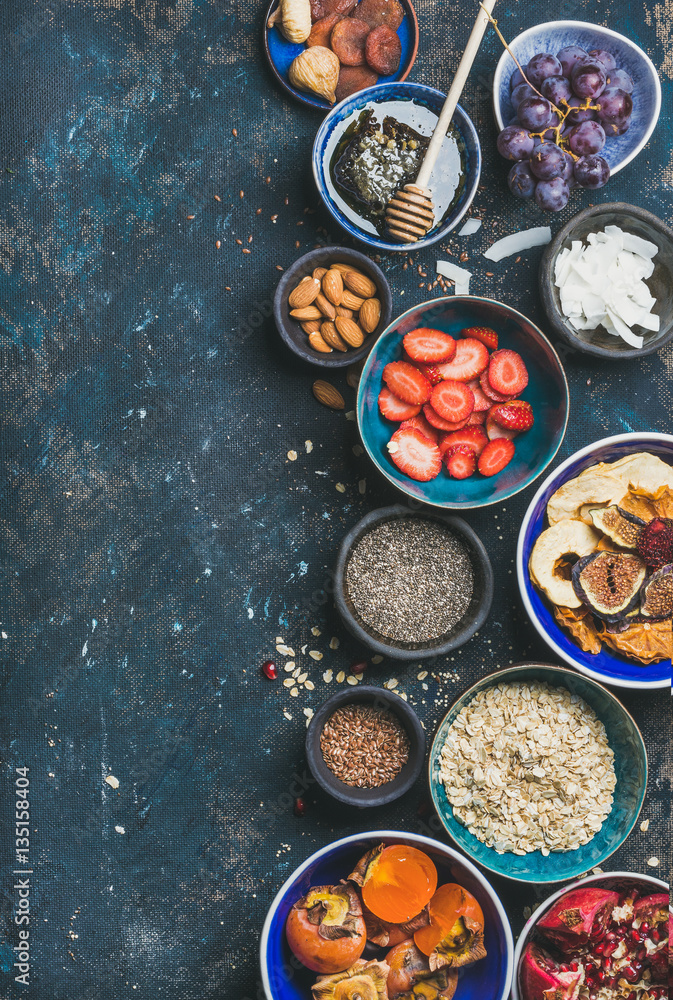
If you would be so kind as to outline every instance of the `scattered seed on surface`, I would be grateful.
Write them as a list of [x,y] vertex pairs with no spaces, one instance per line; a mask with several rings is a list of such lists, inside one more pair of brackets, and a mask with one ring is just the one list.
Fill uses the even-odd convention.
[[329,647],[330,649],[335,650],[339,647],[340,643],[338,638],[334,636],[330,639]]
[[119,788],[119,780],[113,775],[107,775],[104,781],[114,789]]
[[305,443],[305,449],[307,454],[311,453],[313,449],[313,444],[311,440],[306,440]]
[[647,861],[648,866],[653,867],[657,867],[659,864],[659,860],[656,856],[651,856]]
[[423,681],[428,676],[428,672],[427,670],[423,670],[418,673],[417,678],[419,680]]
[[342,671],[337,672],[336,679],[338,683],[342,683],[344,680],[346,676],[345,672],[342,669]]
[[338,482],[335,487],[338,492],[343,493],[344,493],[346,488],[344,484],[339,482]]
[[336,777],[351,787],[378,787],[392,780],[400,771],[408,759],[410,746],[407,733],[395,714],[388,710],[362,704],[353,704],[337,709],[324,726],[320,738],[321,751],[326,764]]
[[650,819],[646,819],[640,824],[640,828],[641,832],[647,832],[649,828],[650,823]]
[[298,456],[296,451],[292,450],[288,451],[287,456],[288,460],[293,462],[297,460]]

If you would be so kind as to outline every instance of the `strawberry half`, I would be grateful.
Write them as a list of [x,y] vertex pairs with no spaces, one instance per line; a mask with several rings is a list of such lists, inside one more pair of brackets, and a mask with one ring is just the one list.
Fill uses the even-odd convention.
[[440,452],[443,456],[450,449],[460,446],[466,446],[472,448],[478,457],[488,443],[488,438],[482,427],[466,425],[464,428],[447,434],[442,438],[439,445]]
[[475,451],[471,447],[464,445],[459,445],[447,450],[444,456],[446,465],[450,476],[457,479],[465,479],[470,477],[474,473],[477,466],[477,456]]
[[488,369],[481,374],[479,381],[480,387],[482,391],[488,399],[494,402],[503,402],[507,401],[512,397],[501,394],[495,391],[491,385],[488,378]]
[[465,338],[469,338],[478,340],[486,346],[490,350],[496,350],[498,346],[498,336],[497,332],[490,328],[482,327],[472,327],[461,330],[461,336]]
[[439,441],[439,435],[438,430],[431,426],[424,415],[422,413],[403,421],[400,429],[408,427],[412,427],[418,430],[431,441],[437,445]]
[[389,420],[398,422],[409,419],[419,414],[421,409],[420,405],[415,405],[407,403],[395,396],[388,388],[384,386],[379,393],[378,402],[380,411],[385,418]]
[[529,378],[525,363],[519,354],[512,350],[504,349],[495,352],[491,357],[488,368],[488,381],[493,390],[498,393],[511,396],[517,395],[526,388]]
[[431,425],[439,430],[446,432],[450,432],[463,427],[467,423],[467,419],[462,421],[454,422],[448,421],[439,416],[429,403],[423,406],[423,412],[427,420]]
[[448,379],[463,382],[469,382],[481,374],[489,364],[489,352],[484,344],[473,338],[457,340],[455,356],[450,362],[439,365],[439,369],[444,379]]
[[488,411],[492,405],[492,401],[485,395],[481,387],[479,380],[476,379],[469,382],[468,384],[472,391],[475,398],[475,411]]
[[499,438],[489,441],[478,459],[478,468],[480,473],[485,476],[489,477],[497,474],[507,466],[513,457],[515,449],[513,442],[505,438]]
[[419,482],[429,481],[437,477],[441,469],[442,462],[438,447],[416,428],[409,427],[398,429],[392,436],[387,446],[392,460],[402,473]]
[[405,335],[403,340],[404,348],[409,356],[414,360],[426,364],[432,364],[451,361],[456,352],[456,342],[454,338],[444,332],[430,328],[421,327],[411,331]]
[[527,431],[533,426],[534,420],[531,404],[523,400],[512,400],[508,402],[496,404],[491,408],[490,417],[503,428],[518,431]]
[[444,380],[432,389],[430,404],[437,414],[444,419],[455,423],[468,419],[475,406],[474,395],[471,389],[462,382],[451,380]]
[[485,428],[486,433],[489,439],[492,440],[499,438],[505,438],[512,440],[517,436],[518,432],[514,430],[507,429],[500,426],[489,414],[486,421]]
[[405,402],[416,405],[422,405],[428,401],[432,390],[432,386],[418,369],[409,363],[402,361],[388,363],[384,368],[382,375],[383,380],[394,395]]

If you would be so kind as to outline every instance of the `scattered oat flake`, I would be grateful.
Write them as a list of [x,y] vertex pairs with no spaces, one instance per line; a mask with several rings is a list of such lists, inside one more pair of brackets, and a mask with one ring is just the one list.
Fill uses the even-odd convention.
[[357,444],[353,446],[352,451],[355,456],[358,457],[364,453],[364,450],[361,445]]
[[311,628],[311,632],[313,635],[317,637],[321,635],[321,630],[316,626],[315,626]]
[[315,650],[310,650],[308,655],[313,659],[318,661],[323,658],[323,653],[319,651]]
[[532,914],[531,908],[529,906],[525,906],[523,909],[523,915],[525,919],[529,919]]
[[283,637],[279,636],[277,636],[275,642],[276,640],[276,644],[282,644],[285,642],[284,641]]
[[354,422],[356,418],[356,415],[354,410],[350,410],[352,411],[347,411],[345,414],[346,419]]
[[295,656],[295,652],[292,648],[281,643],[276,646],[277,652],[284,656],[293,657]]
[[297,666],[293,672],[292,677],[296,679],[298,678],[301,672],[301,668]]
[[292,716],[289,712],[285,711],[283,711],[283,714],[285,718],[289,721],[293,720],[292,719]]
[[356,686],[359,682],[357,676],[353,675],[348,675],[346,678],[347,685],[348,684],[352,686]]
[[304,715],[308,718],[312,718],[314,714],[314,710],[310,707],[306,707],[302,710]]
[[603,869],[599,867],[594,867],[596,868],[592,868],[592,873],[597,875],[605,873]]
[[296,461],[298,456],[296,451],[292,450],[291,450],[287,452],[287,456],[288,460],[293,462]]
[[382,662],[383,660],[383,656],[377,654],[371,657],[371,659],[372,663],[377,664]]
[[333,678],[333,672],[330,668],[324,672],[322,676],[325,683],[330,683]]
[[358,483],[358,489],[360,494],[364,495],[366,492],[366,479],[362,478]]
[[293,687],[290,691],[290,695],[293,697],[297,697],[299,693],[299,691],[298,687]]
[[338,638],[334,636],[333,636],[330,641],[329,645],[330,649],[335,650],[338,648],[340,643]]
[[384,687],[390,690],[394,690],[398,686],[399,682],[396,678],[391,678],[384,683]]
[[119,780],[113,775],[107,775],[104,781],[114,789],[117,789],[119,786]]
[[306,680],[305,685],[306,690],[313,691],[315,686],[314,684],[311,680]]
[[302,655],[304,655],[306,651],[307,647],[307,644],[305,644],[301,647],[301,651]]
[[313,442],[310,440],[306,440],[305,443],[305,449],[307,454],[311,453],[313,449]]
[[293,687],[294,683],[294,679],[291,677],[289,677],[283,680],[283,686],[288,687]]
[[345,672],[342,670],[341,672],[340,670],[336,676],[336,679],[338,683],[342,683],[344,680],[346,676]]
[[419,680],[423,681],[428,676],[428,672],[427,670],[423,670],[418,673],[417,678]]
[[300,684],[304,684],[308,677],[308,672],[304,672],[299,674],[297,678],[297,682]]
[[647,861],[648,866],[653,867],[657,867],[659,864],[659,860],[656,856],[651,856]]
[[125,829],[124,827],[120,825],[116,825],[115,827],[115,831],[119,834],[125,834]]
[[651,820],[647,819],[640,824],[640,828],[641,832],[645,832],[649,829],[650,821]]
[[336,482],[336,490],[341,493],[344,493],[346,489],[345,485],[342,483],[338,482],[337,484]]

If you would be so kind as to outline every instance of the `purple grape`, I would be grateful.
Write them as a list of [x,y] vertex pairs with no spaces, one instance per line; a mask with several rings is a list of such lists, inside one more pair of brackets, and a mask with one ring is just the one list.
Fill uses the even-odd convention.
[[516,87],[525,82],[522,74],[518,67],[514,71],[510,79],[510,90],[513,91]]
[[576,45],[570,45],[561,49],[557,55],[557,57],[561,64],[563,77],[564,76],[569,78],[574,67],[578,62],[585,61],[588,57],[587,51]]
[[571,85],[576,96],[582,97],[595,98],[599,96],[605,88],[606,80],[606,71],[600,63],[594,62],[585,62],[576,64],[571,75]]
[[605,146],[606,134],[600,123],[593,121],[587,121],[573,127],[568,138],[568,145],[570,150],[579,156],[584,156],[597,153]]
[[594,49],[589,51],[588,55],[592,61],[601,63],[605,67],[606,71],[610,71],[616,69],[616,61],[612,54],[603,49]]
[[574,185],[574,165],[575,161],[568,151],[564,150],[565,164],[561,176],[568,184],[570,188]]
[[516,196],[523,199],[527,199],[532,197],[535,191],[536,183],[536,179],[531,172],[528,163],[523,160],[514,164],[508,175],[508,185],[511,192]]
[[590,107],[584,107],[585,104],[590,103],[585,99],[574,96],[568,102],[570,109],[566,117],[566,122],[571,125],[579,124],[584,121],[595,120],[597,112]]
[[549,53],[538,53],[532,57],[527,66],[525,71],[528,79],[533,86],[539,89],[543,81],[548,77],[553,76],[562,75],[562,68],[560,63],[556,57]]
[[535,148],[530,158],[530,168],[533,174],[540,180],[548,181],[561,176],[565,168],[565,153],[557,144],[545,142]]
[[609,138],[620,136],[624,134],[628,130],[631,123],[630,117],[619,124],[606,122],[602,124],[606,135]]
[[518,108],[518,106],[524,99],[538,96],[532,87],[526,83],[522,83],[515,87],[511,95],[511,102],[514,108]]
[[552,116],[552,108],[550,102],[542,97],[535,96],[533,97],[524,99],[518,106],[517,113],[519,119],[524,128],[533,131],[539,131],[548,125]]
[[607,74],[606,88],[618,88],[627,93],[632,94],[634,85],[632,79],[623,69],[612,69]]
[[544,80],[540,89],[544,97],[548,99],[551,103],[558,106],[570,100],[572,96],[572,90],[569,82],[567,78],[563,76],[552,76]]
[[535,200],[540,208],[547,211],[557,212],[562,210],[568,203],[570,193],[569,184],[560,176],[547,181],[539,181],[535,190]]
[[591,189],[598,189],[605,185],[609,179],[610,175],[610,170],[607,162],[603,157],[594,154],[580,157],[575,163],[574,170],[575,179],[580,186]]
[[497,147],[500,155],[509,160],[526,160],[532,154],[534,147],[534,142],[526,130],[520,127],[509,126],[500,133],[497,140]]
[[602,122],[608,122],[616,124],[620,124],[631,115],[633,107],[633,102],[630,94],[617,88],[607,88],[596,100],[599,109],[597,113],[598,119]]
[[557,129],[560,127],[562,119],[556,111],[552,111],[551,119],[547,128],[542,133],[542,138],[550,142],[556,142],[557,136]]

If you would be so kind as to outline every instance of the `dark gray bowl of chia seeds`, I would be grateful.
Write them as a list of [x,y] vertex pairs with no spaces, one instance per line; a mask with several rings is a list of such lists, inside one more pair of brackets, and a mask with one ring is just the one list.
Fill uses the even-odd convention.
[[379,654],[398,660],[425,659],[445,655],[466,643],[484,623],[490,610],[493,596],[493,573],[486,550],[475,532],[461,518],[433,509],[411,510],[401,504],[371,511],[355,525],[342,541],[335,570],[335,604],[345,626],[356,639]]
[[318,784],[329,794],[341,802],[362,808],[384,805],[400,797],[410,789],[423,770],[425,755],[425,735],[419,719],[411,706],[392,691],[372,686],[359,686],[342,689],[326,701],[313,716],[306,734],[306,755],[310,769]]

